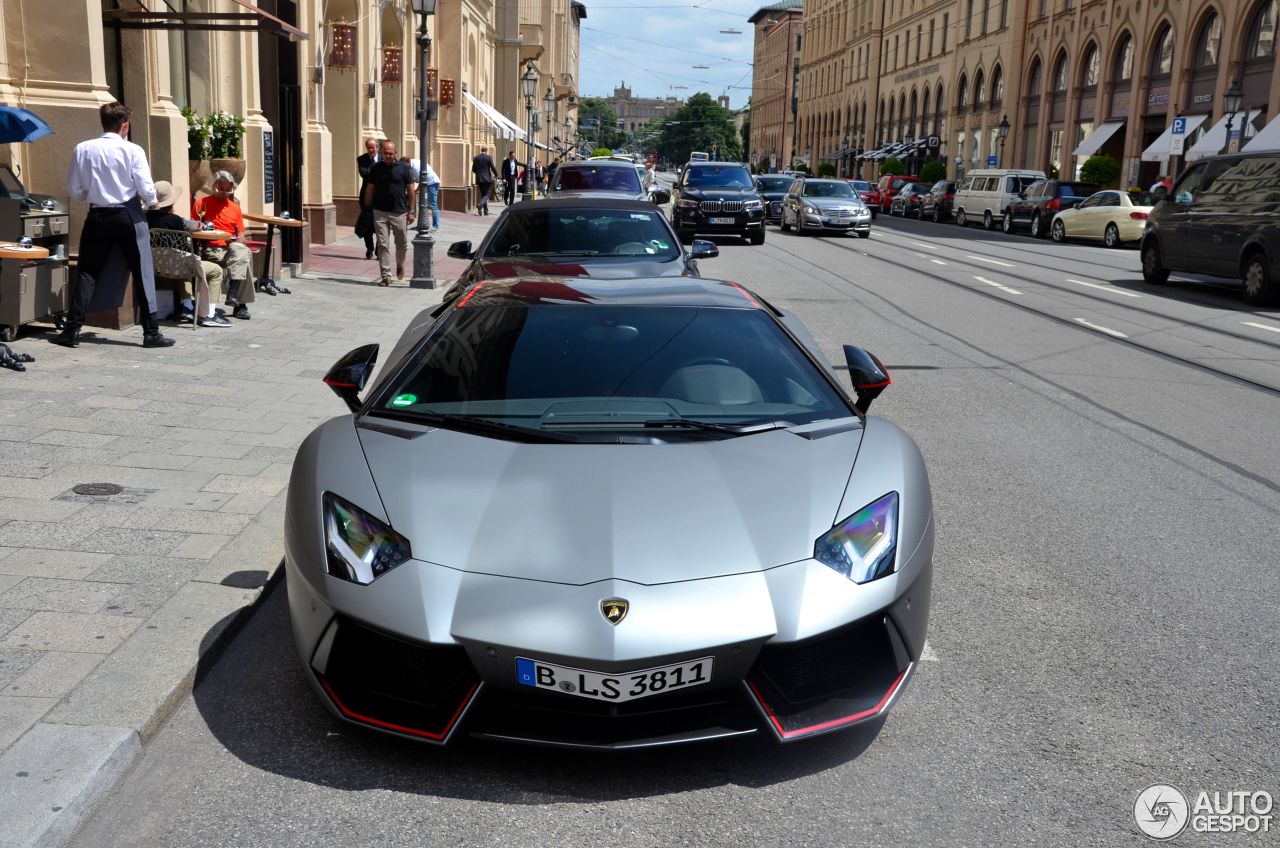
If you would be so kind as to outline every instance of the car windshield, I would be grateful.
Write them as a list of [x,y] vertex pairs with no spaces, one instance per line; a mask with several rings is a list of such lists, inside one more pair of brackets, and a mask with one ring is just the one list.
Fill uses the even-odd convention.
[[690,167],[685,184],[689,187],[738,187],[749,188],[753,186],[751,175],[741,166],[726,165],[724,166],[704,166]]
[[445,427],[478,420],[532,433],[576,433],[662,430],[663,436],[687,432],[687,438],[723,438],[739,428],[757,424],[761,430],[852,416],[848,403],[790,337],[762,310],[713,307],[542,303],[458,308],[427,342],[414,363],[374,399],[373,409]]
[[620,165],[587,165],[578,165],[562,166],[556,170],[556,182],[552,190],[559,191],[568,191],[599,190],[625,192],[639,194],[641,190],[639,179],[633,167]]
[[769,192],[784,192],[789,188],[794,180],[788,177],[762,176],[757,178],[759,190]]
[[853,190],[846,182],[836,181],[808,182],[804,184],[803,196],[810,197],[853,198]]
[[482,250],[482,258],[504,258],[528,255],[585,257],[590,256],[644,256],[664,260],[677,258],[681,253],[658,212],[638,211],[632,208],[538,208],[514,208],[501,218],[494,234]]
[[848,184],[856,191],[863,192],[868,192],[872,190],[872,186],[871,183],[864,181],[852,181]]

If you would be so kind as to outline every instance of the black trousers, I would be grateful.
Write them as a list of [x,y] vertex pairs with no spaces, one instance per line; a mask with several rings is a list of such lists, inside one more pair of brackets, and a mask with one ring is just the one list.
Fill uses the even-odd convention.
[[141,312],[141,323],[145,334],[152,335],[160,332],[156,315],[150,310],[142,277],[140,253],[133,220],[128,209],[113,207],[90,208],[84,224],[79,247],[78,278],[73,291],[70,315],[66,323],[67,331],[78,332],[83,325],[98,282],[108,261],[112,249],[117,246],[123,251],[129,271],[133,276],[134,299]]
[[505,203],[509,205],[515,203],[515,190],[516,180],[513,178],[504,179],[503,199]]
[[[375,251],[375,235],[373,231],[363,237],[367,253],[371,253]],[[365,207],[361,205],[362,212]]]

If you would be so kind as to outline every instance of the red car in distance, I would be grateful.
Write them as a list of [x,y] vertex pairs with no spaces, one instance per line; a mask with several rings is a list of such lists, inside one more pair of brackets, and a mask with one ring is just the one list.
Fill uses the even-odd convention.
[[864,201],[876,212],[888,213],[894,196],[907,184],[920,182],[919,177],[907,175],[887,175],[880,178],[871,195],[872,196]]

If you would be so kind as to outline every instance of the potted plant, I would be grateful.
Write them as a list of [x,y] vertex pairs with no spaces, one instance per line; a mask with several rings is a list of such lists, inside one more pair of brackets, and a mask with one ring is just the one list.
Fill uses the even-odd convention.
[[181,112],[187,122],[188,132],[188,152],[191,195],[193,198],[197,192],[206,188],[211,180],[211,169],[208,161],[211,149],[209,128],[196,112],[188,107],[182,107]]
[[220,111],[210,114],[205,121],[210,140],[210,164],[213,171],[226,170],[232,174],[238,185],[243,181],[247,169],[243,154],[242,144],[245,131],[243,118]]

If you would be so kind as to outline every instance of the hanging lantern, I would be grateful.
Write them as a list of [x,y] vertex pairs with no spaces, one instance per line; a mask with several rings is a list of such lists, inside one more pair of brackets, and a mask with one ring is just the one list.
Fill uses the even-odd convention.
[[355,70],[357,66],[356,37],[356,26],[343,18],[336,22],[330,22],[331,36],[331,44],[327,59],[327,66],[340,71]]
[[438,70],[434,68],[427,68],[427,87],[428,89],[427,100],[438,100]]
[[442,79],[440,82],[440,90],[439,101],[442,106],[452,106],[455,102],[455,81],[450,79]]
[[383,84],[398,85],[403,82],[402,58],[402,49],[397,45],[389,43],[383,46],[383,56],[381,76]]

